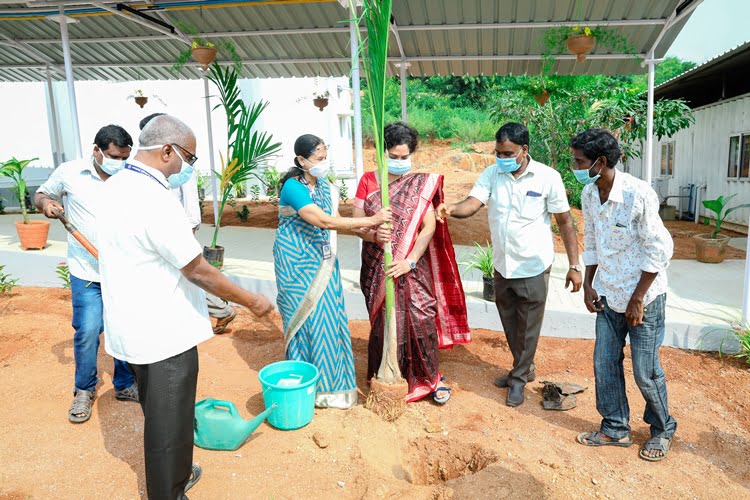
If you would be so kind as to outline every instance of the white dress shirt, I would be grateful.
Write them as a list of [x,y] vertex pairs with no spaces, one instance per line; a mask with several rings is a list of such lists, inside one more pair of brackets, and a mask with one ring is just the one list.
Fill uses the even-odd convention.
[[529,162],[525,170],[517,180],[512,173],[503,173],[498,171],[497,164],[487,168],[473,186],[469,196],[475,198],[484,204],[488,204],[488,214],[493,250],[493,260],[495,269],[505,278],[510,279],[532,277],[541,274],[552,264],[554,257],[554,243],[550,225],[550,214],[568,212],[570,209],[561,176],[557,171],[545,165],[535,161],[529,155]]
[[613,311],[624,313],[643,272],[658,273],[644,298],[644,305],[648,305],[657,297],[668,290],[666,271],[673,253],[673,241],[659,216],[659,203],[657,195],[647,183],[617,169],[607,202],[601,204],[598,187],[594,184],[587,185],[582,191],[582,200],[584,220],[584,246],[583,261],[586,266],[598,265],[593,285],[598,294],[607,298],[607,303]]
[[[54,199],[62,204],[68,219],[94,246],[98,248],[97,221],[97,215],[104,183],[92,163],[92,158],[87,158],[66,162],[57,167],[48,179],[38,188],[37,193],[42,193]],[[77,278],[85,281],[100,282],[98,262],[72,235],[68,234],[67,260],[70,273]]]
[[202,253],[201,246],[195,239],[182,207],[170,191],[166,179],[160,172],[137,161],[129,160],[128,164],[142,169],[145,173],[139,173],[126,168],[106,182],[104,192],[107,202],[102,206],[99,217],[100,257],[106,350],[112,357],[136,364],[148,364],[160,361],[184,352],[212,336],[204,292],[185,278],[180,270]]
[[183,208],[187,216],[191,228],[198,228],[202,222],[200,207],[200,203],[197,184],[197,171],[195,171],[188,181],[177,188],[172,189],[172,193],[176,196]]

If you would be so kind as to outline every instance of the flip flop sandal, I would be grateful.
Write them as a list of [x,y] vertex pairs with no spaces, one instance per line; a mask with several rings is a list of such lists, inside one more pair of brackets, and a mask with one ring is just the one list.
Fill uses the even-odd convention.
[[69,421],[73,423],[83,423],[90,419],[92,411],[92,402],[94,398],[94,393],[91,391],[78,390],[75,394],[74,398],[68,413]]
[[[672,440],[672,439],[658,437],[654,437],[645,442],[639,453],[639,457],[647,461],[655,462],[662,461],[668,455]],[[664,452],[661,456],[652,457],[647,454],[647,452],[656,450]]]
[[[439,386],[433,393],[433,400],[440,405],[443,405],[449,401],[451,397],[451,393],[452,389],[444,386]],[[441,391],[447,393],[444,397],[440,397],[436,394]]]
[[218,335],[224,333],[229,323],[235,319],[237,315],[236,309],[233,309],[231,314],[227,317],[218,319],[215,326],[213,328],[213,334]]
[[580,433],[577,437],[577,442],[585,446],[607,446],[628,447],[632,445],[632,439],[629,435],[621,439],[627,439],[624,441],[620,440],[616,440],[598,431],[588,432]]
[[195,485],[200,479],[202,475],[202,467],[196,464],[192,464],[192,472],[190,477],[188,481],[185,486],[184,491],[185,493]]

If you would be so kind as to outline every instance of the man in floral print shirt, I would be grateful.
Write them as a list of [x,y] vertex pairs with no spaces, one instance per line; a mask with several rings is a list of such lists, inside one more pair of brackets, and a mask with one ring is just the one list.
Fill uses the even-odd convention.
[[600,431],[579,433],[577,441],[586,446],[631,446],[629,409],[625,388],[623,362],[626,337],[630,336],[631,352],[635,380],[646,402],[644,421],[650,425],[651,438],[640,449],[640,457],[649,461],[660,461],[666,457],[677,426],[675,419],[668,412],[666,378],[659,362],[658,351],[664,336],[666,291],[668,287],[666,271],[673,251],[673,242],[658,214],[659,204],[657,196],[648,184],[616,168],[621,152],[618,142],[610,132],[602,129],[591,129],[579,134],[570,141],[575,176],[585,186],[581,195],[584,220],[584,298],[587,310],[597,314],[594,356],[597,408],[602,417]]

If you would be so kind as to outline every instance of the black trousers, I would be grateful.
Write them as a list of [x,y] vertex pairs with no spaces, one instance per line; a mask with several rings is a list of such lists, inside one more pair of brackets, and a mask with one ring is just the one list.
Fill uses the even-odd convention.
[[184,496],[184,489],[192,471],[194,414],[198,368],[198,348],[194,348],[167,359],[155,363],[144,365],[131,364],[138,386],[140,403],[145,417],[144,432],[144,448],[147,492],[149,500],[181,500]]
[[513,366],[509,374],[509,384],[526,384],[528,375],[533,365],[543,320],[551,267],[535,277],[507,279],[495,270],[494,283],[496,304],[510,350],[513,357]]

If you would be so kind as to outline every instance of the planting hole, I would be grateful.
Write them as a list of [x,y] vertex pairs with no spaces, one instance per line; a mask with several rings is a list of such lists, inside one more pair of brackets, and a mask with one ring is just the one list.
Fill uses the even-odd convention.
[[498,460],[497,455],[477,444],[459,442],[446,438],[431,438],[425,437],[411,441],[406,456],[404,467],[408,481],[413,484],[422,485],[433,485],[477,473]]

